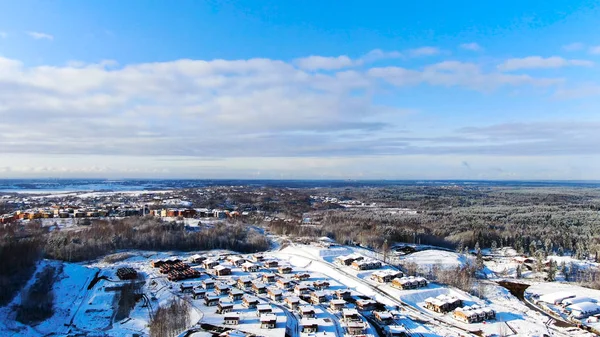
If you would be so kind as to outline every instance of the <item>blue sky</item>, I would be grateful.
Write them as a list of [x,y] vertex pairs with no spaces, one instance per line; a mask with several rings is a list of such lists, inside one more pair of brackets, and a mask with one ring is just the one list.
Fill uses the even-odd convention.
[[356,1],[334,2],[312,1],[22,1],[0,1],[0,175],[7,177],[162,177],[217,178],[528,179],[600,179],[600,136],[597,131],[600,127],[600,5],[595,1],[505,1],[498,3],[475,1]]

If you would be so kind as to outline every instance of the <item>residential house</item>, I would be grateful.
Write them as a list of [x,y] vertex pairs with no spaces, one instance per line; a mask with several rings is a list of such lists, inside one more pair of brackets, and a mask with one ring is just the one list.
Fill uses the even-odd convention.
[[309,294],[310,290],[310,289],[307,285],[301,284],[297,284],[294,288],[294,293],[296,296],[300,296]]
[[223,265],[219,265],[215,267],[214,268],[215,274],[218,276],[222,276],[231,275],[231,270],[229,267],[221,266]]
[[202,298],[204,297],[206,292],[205,291],[204,289],[196,287],[192,291],[192,295],[194,299]]
[[234,265],[235,266],[242,266],[246,261],[246,259],[240,256],[234,255],[230,255],[232,256],[228,256],[227,261]]
[[238,325],[240,322],[240,318],[239,314],[231,313],[229,313],[224,316],[224,324],[227,325]]
[[274,329],[276,326],[277,320],[277,316],[273,314],[267,314],[260,317],[260,324],[261,329]]
[[330,303],[330,309],[334,311],[338,311],[342,310],[345,306],[346,305],[346,301],[342,299],[332,299]]
[[215,281],[211,279],[206,279],[202,281],[202,287],[207,290],[210,289],[214,289],[215,283]]
[[217,309],[216,313],[221,314],[228,313],[233,311],[233,304],[231,303],[218,302]]
[[237,282],[237,287],[242,290],[248,289],[248,288],[252,286],[252,279],[248,277],[240,277]]
[[373,272],[370,277],[371,279],[380,283],[386,283],[390,282],[394,279],[396,278],[400,278],[404,276],[402,272],[393,270],[379,270],[374,272]]
[[306,280],[310,278],[310,274],[308,273],[298,273],[293,276],[294,279],[299,281]]
[[314,281],[313,284],[313,288],[317,290],[322,290],[327,288],[330,286],[329,282],[322,280],[318,280],[320,281]]
[[315,308],[313,306],[309,305],[303,305],[298,308],[301,318],[306,319],[311,318],[315,318],[316,316]]
[[446,313],[454,310],[455,309],[463,306],[462,300],[461,300],[454,296],[450,296],[443,294],[434,298],[430,297],[425,300],[425,308],[440,313]]
[[364,322],[360,321],[361,322],[350,322],[346,324],[346,329],[348,334],[351,335],[363,335],[365,331],[365,326]]
[[335,297],[339,299],[347,300],[351,299],[351,291],[348,289],[339,289],[335,291]]
[[256,308],[259,302],[257,298],[253,296],[248,295],[244,295],[242,298],[242,305],[247,308]]
[[272,308],[270,304],[258,304],[256,308],[256,312],[259,317],[263,315],[272,313]]
[[350,266],[353,262],[358,261],[360,261],[364,259],[364,257],[358,254],[349,254],[351,255],[340,256],[335,259],[335,263],[346,266]]
[[244,294],[244,292],[240,290],[236,289],[230,289],[229,294],[229,296],[230,300],[235,301],[241,300],[243,298]]
[[246,262],[242,264],[241,267],[244,272],[257,272],[259,268],[258,265],[255,264],[250,262]]
[[485,307],[481,307],[477,305],[471,305],[473,306],[468,306],[456,308],[453,313],[453,317],[458,320],[467,323],[473,323],[482,322],[488,320],[495,319],[495,312],[493,309]]
[[207,269],[212,269],[219,265],[219,261],[212,259],[205,259],[202,263],[204,268]]
[[292,273],[292,268],[289,266],[282,266],[278,267],[278,272],[281,274],[288,274]]
[[193,254],[189,259],[190,262],[193,263],[200,264],[204,262],[207,258],[207,257],[197,254]]
[[312,303],[316,305],[319,304],[323,303],[327,301],[326,293],[322,291],[314,291],[310,293],[312,294],[311,295],[310,299]]
[[220,283],[216,283],[214,287],[214,292],[219,295],[227,294],[228,293],[230,289],[229,285],[222,283],[218,282]]
[[363,259],[363,260],[356,261],[352,262],[351,267],[357,270],[369,270],[374,269],[381,268],[382,265],[380,261],[368,259],[370,260]]
[[293,297],[293,296],[291,297],[287,297],[284,299],[284,303],[292,310],[296,310],[299,307],[300,303],[300,299],[297,297]]
[[278,261],[274,260],[263,261],[263,266],[266,268],[277,268],[278,266]]
[[204,302],[206,306],[216,306],[219,302],[220,297],[216,294],[211,292],[212,293],[206,293],[204,298]]
[[256,295],[261,294],[263,294],[267,292],[267,288],[266,285],[260,282],[256,282],[256,281],[252,283],[252,290]]
[[282,297],[282,290],[277,288],[269,288],[267,293],[269,298],[274,301],[280,301]]
[[342,312],[342,318],[345,323],[354,322],[358,322],[362,321],[361,317],[359,313],[356,309],[343,309]]
[[292,280],[288,279],[282,278],[277,280],[276,285],[278,287],[281,289],[286,289],[290,288],[292,284]]
[[374,309],[377,303],[376,301],[368,299],[367,300],[363,299],[360,299],[356,301],[356,307],[360,310],[366,311],[370,311]]
[[300,328],[302,333],[314,333],[318,332],[318,320],[314,319],[301,319],[300,324]]
[[374,314],[375,319],[382,323],[382,324],[389,325],[393,323],[393,316],[389,312],[381,311],[376,311],[372,314]]
[[276,275],[272,274],[263,274],[262,277],[262,281],[266,283],[270,283],[275,282],[276,279]]

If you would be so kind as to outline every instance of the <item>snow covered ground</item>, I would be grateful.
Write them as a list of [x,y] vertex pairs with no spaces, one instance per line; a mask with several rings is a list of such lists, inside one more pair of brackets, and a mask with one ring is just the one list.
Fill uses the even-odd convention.
[[[211,279],[232,285],[242,276],[257,278],[277,271],[263,267],[257,272],[249,273],[227,261],[228,251],[193,252],[188,253],[131,251],[123,255],[121,261],[109,263],[104,260],[81,264],[44,261],[38,266],[38,271],[48,264],[63,268],[53,287],[55,295],[55,314],[49,319],[31,327],[16,322],[12,306],[20,304],[20,296],[15,297],[11,305],[0,309],[0,335],[37,336],[100,332],[110,336],[146,335],[151,312],[175,298],[180,298],[191,304],[190,319],[193,326],[203,323],[224,327],[223,314],[218,314],[216,306],[207,306],[202,298],[193,299],[191,294],[180,290],[181,283],[200,286],[203,280]],[[577,333],[546,325],[548,317],[530,308],[503,288],[486,280],[480,298],[447,286],[430,283],[426,287],[410,290],[402,290],[371,280],[372,270],[358,270],[333,263],[339,255],[358,254],[376,260],[378,253],[359,247],[335,246],[329,249],[319,245],[289,244],[285,248],[264,253],[265,258],[293,268],[294,273],[309,273],[311,278],[299,282],[312,287],[314,281],[327,281],[331,285],[323,291],[330,300],[337,289],[350,289],[354,299],[370,298],[384,305],[387,310],[394,313],[396,323],[405,327],[411,334],[431,337],[482,334],[487,336],[496,335],[537,336],[573,336]],[[233,303],[233,310],[240,315],[240,324],[232,328],[261,336],[282,337],[288,332],[295,336],[310,337],[299,332],[300,315],[288,308],[282,300],[275,301],[262,294],[256,295],[260,303],[271,304],[277,322],[275,329],[262,329],[255,309],[243,307],[240,300],[233,301],[224,293],[220,298],[221,303]],[[220,264],[232,268],[231,276],[214,276],[211,272],[202,274],[201,278],[173,283],[149,264],[152,260],[176,257],[185,260],[197,253],[220,260]],[[440,295],[455,296],[463,301],[464,305],[478,304],[496,310],[496,319],[481,323],[465,324],[454,319],[451,313],[437,313],[425,308],[425,299]],[[126,283],[117,279],[116,270],[124,265],[137,270],[144,280],[141,290],[147,297],[138,302],[126,318],[117,320],[115,316],[119,298],[119,287]],[[403,256],[404,261],[413,262],[425,270],[436,264],[448,269],[463,265],[470,257],[441,250],[430,249]],[[345,333],[340,313],[333,311],[325,303],[314,307],[320,331],[309,336],[333,336],[342,337]],[[535,283],[526,292],[531,295],[541,295],[561,290],[571,291],[580,296],[594,297],[600,301],[600,292],[567,284],[531,282]],[[510,260],[510,251],[487,262]],[[103,277],[88,291],[88,285],[97,273]],[[374,328],[366,322],[365,335],[376,335]],[[283,298],[294,296],[291,289],[283,289]],[[383,264],[380,270],[395,270],[393,266]],[[205,272],[200,265],[191,266]],[[354,308],[354,304],[348,302],[347,307]],[[199,337],[206,333],[196,332]],[[276,276],[289,277],[294,274]],[[272,282],[268,287],[276,286]]]
[[430,250],[419,251],[405,256],[401,258],[402,262],[409,263],[414,263],[424,270],[430,270],[434,265],[438,265],[442,268],[446,269],[464,266],[471,258],[461,254],[441,250],[429,249]]

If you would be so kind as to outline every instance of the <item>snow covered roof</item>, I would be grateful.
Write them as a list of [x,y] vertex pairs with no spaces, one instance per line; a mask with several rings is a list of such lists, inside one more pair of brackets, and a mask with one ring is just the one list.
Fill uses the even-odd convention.
[[357,315],[359,314],[357,310],[355,309],[343,309],[342,312],[343,316],[350,316]]
[[269,304],[258,304],[257,306],[257,310],[260,311],[264,310],[268,310],[272,309],[271,305]]
[[597,303],[598,301],[595,299],[588,297],[574,297],[576,298],[571,298],[563,300],[562,303],[564,305],[568,306],[574,304],[585,302]]
[[582,303],[573,304],[567,307],[567,310],[574,311],[578,311],[584,313],[600,311],[600,307],[597,303],[589,302],[580,302]]
[[325,237],[321,237],[320,236],[319,241],[326,242],[332,242],[332,243],[336,241],[328,237],[323,236]]
[[386,327],[386,330],[388,330],[390,334],[398,334],[405,333],[406,331],[406,330],[403,326],[395,325],[390,325]]
[[311,326],[318,325],[319,321],[317,319],[311,318],[309,319],[301,319],[300,324],[302,326]]
[[557,304],[562,302],[563,300],[576,297],[576,295],[572,293],[564,291],[559,291],[561,292],[556,292],[548,294],[543,295],[539,297],[539,300],[546,303],[553,304]]
[[313,306],[309,305],[305,305],[303,306],[302,306],[298,309],[302,312],[310,312],[315,310],[315,308]]
[[391,319],[392,317],[392,315],[390,313],[386,312],[378,312],[377,315],[382,319]]
[[397,271],[388,269],[383,269],[385,270],[378,270],[372,273],[372,275],[377,276],[383,277],[386,276],[394,276],[399,274],[401,272]]
[[261,322],[265,322],[276,321],[277,317],[276,315],[272,314],[263,314],[265,315],[261,315],[260,320]]

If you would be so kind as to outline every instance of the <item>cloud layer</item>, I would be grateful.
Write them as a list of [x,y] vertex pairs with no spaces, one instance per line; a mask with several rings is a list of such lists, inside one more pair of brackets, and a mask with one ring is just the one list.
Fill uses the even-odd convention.
[[[198,160],[234,160],[248,158],[289,158],[311,158],[312,162],[326,165],[327,158],[352,158],[418,156],[540,156],[584,154],[600,155],[598,147],[600,122],[580,123],[564,121],[445,127],[435,132],[419,132],[403,125],[406,117],[420,113],[420,107],[397,100],[391,102],[380,98],[410,90],[456,90],[474,95],[490,95],[496,91],[517,90],[524,92],[554,92],[568,96],[564,78],[514,74],[507,71],[537,68],[558,68],[566,66],[592,66],[588,61],[536,56],[508,60],[492,67],[474,63],[449,60],[402,67],[407,58],[438,54],[439,48],[426,47],[401,52],[374,50],[358,58],[313,56],[288,61],[258,58],[243,60],[190,60],[122,65],[109,60],[91,64],[71,62],[63,66],[28,66],[17,60],[0,57],[0,141],[2,155],[60,156],[120,156],[124,158],[156,158],[192,158]],[[57,163],[48,163],[22,172],[43,173],[54,170],[68,172]],[[89,172],[105,173],[104,165],[95,163],[79,169],[92,167]],[[147,166],[147,172],[164,172],[164,166]],[[375,61],[392,60],[396,65],[378,66]],[[469,168],[477,160],[469,159]],[[460,160],[457,167],[466,167]]]

